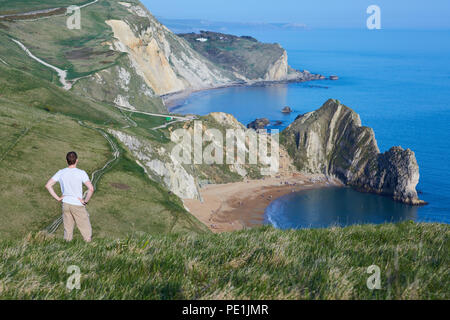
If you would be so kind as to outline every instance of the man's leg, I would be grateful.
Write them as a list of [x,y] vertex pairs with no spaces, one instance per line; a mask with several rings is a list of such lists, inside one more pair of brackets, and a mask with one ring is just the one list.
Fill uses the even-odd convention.
[[85,207],[79,206],[73,206],[72,208],[72,212],[75,219],[75,221],[79,230],[82,235],[84,240],[87,242],[91,242],[92,234],[92,229],[89,217],[89,215]]
[[73,231],[75,222],[71,212],[70,207],[68,204],[63,203],[62,208],[63,215],[64,233],[64,239],[67,241],[72,241],[73,237]]

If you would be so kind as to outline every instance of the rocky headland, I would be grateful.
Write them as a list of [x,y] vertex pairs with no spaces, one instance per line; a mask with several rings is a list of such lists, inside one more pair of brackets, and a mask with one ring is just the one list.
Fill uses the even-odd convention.
[[301,115],[287,128],[282,133],[282,144],[286,147],[296,166],[300,172],[309,173],[321,173],[338,179],[345,184],[353,187],[358,190],[391,196],[394,200],[413,205],[426,204],[418,198],[416,187],[419,181],[419,167],[413,151],[399,147],[392,147],[388,152],[380,153],[373,129],[362,126],[359,115],[338,101],[329,99],[321,108],[316,111]]
[[248,84],[277,81],[303,81],[325,79],[323,75],[313,74],[306,70],[302,71],[296,70],[288,65],[288,53],[278,44],[263,43],[252,37],[248,36],[242,36],[240,37],[228,34],[206,31],[202,31],[199,33],[193,33],[179,34],[180,37],[189,42],[193,49],[197,52],[201,54],[214,64],[231,73],[235,78]]

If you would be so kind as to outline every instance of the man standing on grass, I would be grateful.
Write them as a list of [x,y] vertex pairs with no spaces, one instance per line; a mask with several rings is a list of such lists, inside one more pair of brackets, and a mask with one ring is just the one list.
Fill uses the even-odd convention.
[[[86,242],[91,242],[92,230],[88,213],[85,207],[92,196],[94,191],[94,188],[86,172],[77,168],[78,160],[77,154],[74,152],[69,152],[66,157],[68,167],[59,171],[47,182],[46,187],[53,198],[60,202],[62,201],[62,207],[64,227],[64,239],[67,241],[72,241],[74,226],[76,224]],[[53,186],[59,181],[62,193],[62,197],[60,197],[55,193]],[[85,184],[88,189],[88,192],[85,199],[83,199],[82,184]]]

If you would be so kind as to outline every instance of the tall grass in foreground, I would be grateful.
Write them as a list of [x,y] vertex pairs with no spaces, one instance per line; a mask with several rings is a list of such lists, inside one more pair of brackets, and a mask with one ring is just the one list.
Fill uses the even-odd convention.
[[[450,298],[449,289],[449,226],[441,224],[417,224],[410,221],[398,224],[354,226],[343,228],[282,231],[267,227],[226,234],[192,234],[157,236],[135,235],[123,240],[95,239],[90,245],[77,240],[70,243],[42,234],[29,235],[26,239],[19,241],[0,241],[0,298],[5,299],[446,299]],[[381,268],[381,290],[372,290],[367,289],[367,267],[375,264]],[[78,265],[81,270],[81,289],[70,291],[65,286],[69,276],[66,272],[69,265]]]

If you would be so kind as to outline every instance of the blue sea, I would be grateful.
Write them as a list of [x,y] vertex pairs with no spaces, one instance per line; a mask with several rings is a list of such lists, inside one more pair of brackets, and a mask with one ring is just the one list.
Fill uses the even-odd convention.
[[[227,30],[239,35],[250,35],[264,42],[277,42],[287,49],[290,65],[295,68],[325,75],[338,74],[339,81],[320,81],[256,87],[236,87],[195,93],[173,111],[181,113],[194,113],[203,115],[215,111],[229,112],[246,125],[256,118],[266,117],[272,120],[281,120],[285,128],[297,115],[317,109],[329,98],[336,98],[360,114],[363,124],[374,129],[379,148],[383,152],[396,145],[415,150],[420,169],[420,182],[417,188],[422,199],[430,203],[426,207],[410,208],[394,204],[388,197],[362,194],[352,190],[341,191],[324,189],[285,196],[274,201],[266,210],[266,219],[281,228],[324,227],[335,224],[344,225],[355,223],[376,223],[406,219],[427,222],[450,223],[450,31],[432,30],[266,30],[250,30]],[[290,115],[282,115],[279,109],[289,105],[295,112]]]

